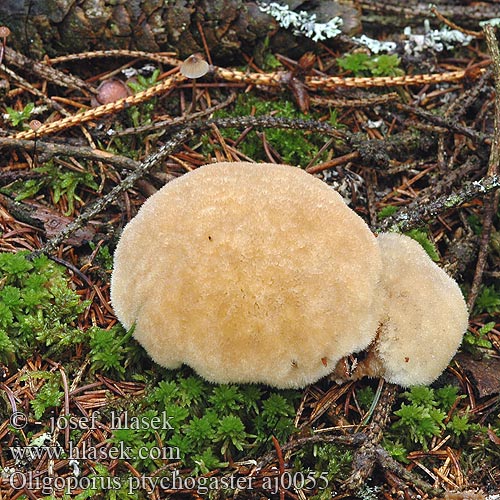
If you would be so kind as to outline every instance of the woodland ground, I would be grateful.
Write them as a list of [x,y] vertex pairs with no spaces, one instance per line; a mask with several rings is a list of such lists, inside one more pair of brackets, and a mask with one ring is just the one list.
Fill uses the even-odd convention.
[[[313,53],[296,60],[265,51],[257,64],[250,56],[233,70],[261,74],[262,81],[218,71],[195,82],[170,80],[178,65],[176,56],[126,52],[81,54],[19,69],[15,62],[23,57],[10,49],[7,37],[1,75],[0,162],[0,348],[2,400],[0,404],[1,498],[291,498],[345,498],[378,499],[483,498],[500,493],[500,328],[498,164],[500,103],[494,87],[500,88],[500,61],[495,54],[496,39],[487,42],[479,26],[467,45],[438,50],[432,45],[411,54],[399,38],[396,53],[377,55],[345,41],[334,48],[318,42]],[[404,391],[373,379],[338,386],[325,379],[303,391],[276,391],[264,386],[210,386],[186,368],[173,372],[158,368],[117,322],[108,300],[113,250],[123,225],[132,218],[147,197],[169,180],[214,160],[241,160],[294,163],[334,186],[375,231],[396,229],[418,239],[434,260],[459,282],[470,308],[470,324],[461,349],[443,376],[429,388],[417,387]],[[137,70],[127,83],[129,97],[104,107],[95,101],[98,85],[110,78],[126,81],[125,70]],[[303,83],[314,76],[349,78],[330,89]],[[352,460],[366,471],[357,483],[351,475]],[[271,75],[279,69],[288,75],[278,85]],[[463,70],[461,77],[449,82],[442,75]],[[403,80],[424,73],[429,79]],[[455,497],[444,490],[470,492]]]

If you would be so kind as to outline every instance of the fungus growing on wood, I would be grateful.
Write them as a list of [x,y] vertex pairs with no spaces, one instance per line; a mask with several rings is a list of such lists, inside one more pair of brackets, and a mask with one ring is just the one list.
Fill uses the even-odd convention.
[[111,286],[112,305],[118,318],[127,330],[135,325],[134,335],[156,362],[172,370],[186,363],[208,380],[219,383],[263,383],[278,387],[302,387],[330,373],[342,357],[365,348],[373,341],[380,314],[374,301],[381,268],[381,257],[376,239],[362,219],[346,206],[341,197],[326,184],[296,167],[234,162],[203,166],[169,183],[145,202],[137,215],[125,228],[116,250]]
[[356,371],[356,378],[366,375],[384,378],[388,381],[403,386],[430,384],[443,372],[456,352],[468,325],[468,313],[466,304],[457,283],[433,262],[421,245],[409,237],[398,234],[388,233],[379,235],[377,239],[381,252],[383,265],[381,277],[381,322],[374,345],[370,349],[367,358],[361,362]]

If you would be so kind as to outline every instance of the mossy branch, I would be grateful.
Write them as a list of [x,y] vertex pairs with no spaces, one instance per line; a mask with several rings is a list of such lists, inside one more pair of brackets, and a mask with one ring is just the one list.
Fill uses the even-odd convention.
[[[337,129],[332,125],[314,120],[307,120],[272,117],[267,115],[257,117],[251,116],[243,117],[214,119],[203,122],[195,122],[180,131],[143,162],[118,185],[113,188],[108,194],[88,207],[71,223],[55,237],[50,240],[34,254],[50,253],[75,231],[81,228],[110,204],[114,202],[120,194],[129,189],[164,158],[174,152],[185,142],[195,135],[204,132],[214,125],[220,128],[233,128],[244,129],[249,127],[276,128],[311,131],[335,137],[347,144],[360,149],[362,158],[370,163],[370,157],[373,156],[374,161],[381,156],[388,158],[389,154],[393,149],[395,137],[388,141],[386,145],[381,141],[366,140],[360,141],[359,135]],[[393,216],[386,219],[380,229],[391,231],[406,231],[425,224],[428,220],[447,210],[457,207],[479,196],[484,196],[500,187],[500,178],[497,174],[464,185],[457,193],[440,197],[432,202],[409,209],[402,209]],[[374,146],[369,146],[376,142]]]
[[47,155],[51,157],[59,156],[71,157],[104,162],[112,165],[116,167],[130,170],[138,168],[139,162],[121,155],[115,155],[105,151],[90,147],[78,146],[73,146],[66,144],[59,144],[54,142],[19,139],[8,137],[0,137],[0,149],[8,149],[19,148],[27,151]]
[[88,207],[74,220],[70,223],[59,233],[55,237],[51,239],[41,248],[32,254],[34,256],[53,252],[62,242],[77,230],[81,228],[94,217],[101,212],[110,204],[115,201],[120,194],[129,189],[141,178],[155,166],[164,158],[175,151],[179,146],[191,137],[195,132],[188,127],[175,135],[155,152],[148,157],[138,168],[131,173],[119,184],[112,189],[108,194],[103,197],[98,199]]
[[[500,158],[500,52],[495,34],[493,26],[487,24],[483,27],[489,51],[491,55],[493,66],[495,91],[494,112],[494,131],[492,140],[486,180],[495,178],[498,179]],[[490,239],[493,226],[493,220],[499,200],[500,191],[497,189],[486,198],[484,204],[483,229],[482,231],[480,245],[476,267],[468,300],[469,311],[473,309],[482,282],[482,278],[486,264],[487,257]]]
[[417,227],[425,225],[429,220],[446,211],[460,206],[469,201],[475,198],[485,196],[500,187],[500,177],[497,175],[485,177],[477,181],[467,183],[457,192],[450,195],[444,195],[429,203],[410,209],[403,208],[394,215],[385,219],[381,227],[382,231],[405,232]]

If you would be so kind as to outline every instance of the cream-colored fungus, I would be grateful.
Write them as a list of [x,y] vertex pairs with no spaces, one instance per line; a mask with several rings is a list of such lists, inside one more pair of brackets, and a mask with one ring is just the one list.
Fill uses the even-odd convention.
[[118,318],[127,329],[135,325],[134,335],[157,363],[171,369],[187,364],[208,380],[219,383],[263,383],[278,387],[303,387],[332,372],[340,358],[366,348],[374,338],[380,315],[374,300],[381,271],[381,257],[376,239],[362,219],[346,206],[341,197],[323,182],[296,167],[235,162],[213,164],[201,167],[169,183],[145,202],[139,212],[125,228],[116,250],[111,286],[112,304]]
[[466,304],[457,283],[433,262],[420,244],[407,236],[392,233],[380,234],[377,239],[381,252],[383,264],[381,279],[382,316],[377,338],[366,359],[358,368],[358,376],[366,375],[384,378],[388,381],[403,386],[430,384],[444,371],[460,345],[468,324],[468,313]]

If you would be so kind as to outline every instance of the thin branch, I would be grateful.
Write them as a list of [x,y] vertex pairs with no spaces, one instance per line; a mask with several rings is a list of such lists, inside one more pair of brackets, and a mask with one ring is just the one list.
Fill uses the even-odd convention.
[[425,110],[416,107],[401,103],[397,103],[396,107],[401,110],[415,115],[422,119],[427,121],[433,124],[463,135],[479,143],[490,143],[491,137],[487,134],[482,133],[468,127],[461,125],[452,117],[449,118],[437,115]]
[[263,116],[247,116],[212,119],[207,122],[207,128],[214,124],[220,128],[243,128],[252,127],[277,128],[299,130],[304,130],[322,133],[336,137],[344,140],[350,137],[349,133],[337,129],[333,126],[327,123],[314,120],[293,119],[276,117],[265,115]]
[[163,159],[174,152],[183,143],[189,139],[194,133],[193,129],[188,128],[181,131],[174,136],[154,153],[147,157],[145,161],[141,163],[139,167],[127,176],[121,183],[116,186],[106,195],[90,205],[76,218],[70,223],[59,233],[45,244],[42,248],[32,253],[32,256],[53,252],[66,238],[82,227],[106,207],[117,199],[121,193],[131,188],[137,180],[141,178]]
[[41,78],[49,81],[54,84],[72,89],[83,89],[95,93],[97,91],[84,81],[72,75],[66,73],[41,62],[35,61],[9,47],[5,47],[5,58],[8,63],[19,68],[29,72]]
[[376,451],[378,464],[385,470],[387,470],[393,473],[397,476],[405,481],[431,495],[440,496],[443,494],[443,490],[432,486],[417,476],[417,475],[406,469],[398,462],[390,456],[390,454],[381,446],[377,446]]
[[[494,75],[495,89],[494,124],[494,132],[491,147],[487,174],[487,178],[498,178],[500,158],[500,52],[495,34],[494,28],[487,23],[484,27],[488,49],[491,55]],[[479,292],[486,263],[493,224],[493,220],[498,204],[500,190],[492,193],[485,200],[481,239],[477,262],[475,272],[467,302],[468,302],[469,311],[472,311]]]
[[107,136],[110,137],[118,137],[152,131],[159,130],[165,131],[167,128],[178,127],[184,124],[193,122],[211,114],[226,107],[236,99],[237,95],[236,93],[232,93],[225,101],[201,111],[167,120],[160,121],[150,124],[137,127],[133,127],[118,131],[108,131]]
[[372,474],[377,462],[377,450],[382,439],[384,429],[386,428],[393,405],[398,392],[397,385],[386,383],[382,390],[382,394],[377,406],[373,421],[368,425],[364,432],[367,438],[358,450],[354,454],[352,466],[352,473],[342,486],[343,489],[350,491],[357,491]]
[[[36,151],[39,154],[43,153],[49,156],[64,156],[99,161],[120,168],[131,170],[138,168],[140,163],[132,159],[90,147],[81,147],[71,146],[67,144],[60,144],[52,142],[36,141]],[[35,141],[32,140],[18,139],[11,137],[0,137],[0,149],[13,148],[18,148],[23,149],[29,152],[34,151],[35,145]]]
[[500,176],[496,175],[494,176],[486,176],[480,180],[467,183],[456,193],[442,196],[433,201],[423,205],[418,206],[411,210],[404,208],[400,210],[392,216],[385,219],[380,228],[384,231],[391,231],[404,232],[417,227],[425,225],[429,220],[434,218],[441,213],[447,210],[458,207],[471,200],[477,197],[486,195],[496,190],[500,187]]
[[55,109],[65,116],[69,116],[70,114],[66,109],[53,99],[48,97],[42,92],[26,80],[9,68],[3,65],[0,65],[0,70],[11,79],[19,84],[19,86],[23,88],[32,94],[38,97],[48,106]]
[[484,28],[489,51],[492,57],[492,61],[494,73],[495,95],[494,124],[494,132],[491,149],[487,174],[490,176],[498,175],[499,171],[500,155],[500,52],[495,34],[494,28],[487,23]]
[[[339,436],[335,435],[317,434],[309,437],[299,438],[289,442],[281,446],[282,453],[299,448],[301,448],[308,444],[325,443],[333,443],[352,446],[357,446],[363,443],[367,438],[364,433],[356,433],[349,435],[341,435]],[[261,457],[256,467],[256,470],[261,470],[270,463],[277,459],[276,451],[274,450]]]

